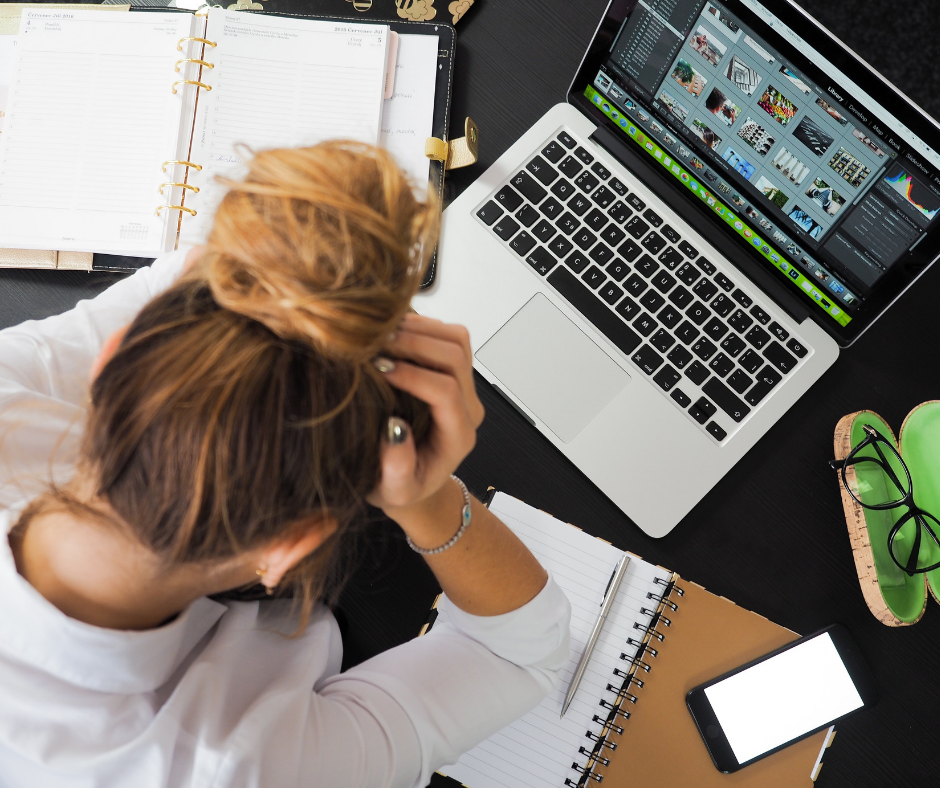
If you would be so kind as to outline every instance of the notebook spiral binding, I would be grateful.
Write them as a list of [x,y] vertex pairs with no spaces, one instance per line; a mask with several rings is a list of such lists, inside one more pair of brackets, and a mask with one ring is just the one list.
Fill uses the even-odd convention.
[[604,711],[593,716],[593,721],[603,726],[599,732],[586,731],[585,736],[591,744],[579,747],[579,753],[585,757],[584,762],[573,762],[570,768],[578,774],[575,778],[566,778],[564,784],[570,788],[583,788],[592,782],[599,783],[603,781],[603,775],[595,773],[597,766],[609,766],[608,753],[616,750],[617,744],[609,737],[622,734],[624,729],[620,723],[630,718],[632,712],[623,707],[627,704],[636,705],[638,697],[634,692],[643,688],[647,679],[644,675],[651,672],[651,665],[644,660],[658,657],[658,648],[652,645],[653,641],[663,642],[666,636],[657,628],[661,625],[668,628],[673,622],[663,614],[666,609],[673,612],[678,611],[678,604],[670,598],[684,596],[684,590],[677,585],[678,575],[674,573],[668,581],[657,577],[655,584],[663,586],[662,594],[647,592],[647,599],[655,601],[655,608],[641,607],[641,613],[649,619],[646,623],[635,622],[633,628],[643,633],[639,638],[629,637],[626,643],[635,648],[634,654],[621,653],[621,659],[629,664],[624,668],[616,668],[613,673],[620,683],[608,683],[606,690],[614,695],[612,700],[601,699],[599,705]]

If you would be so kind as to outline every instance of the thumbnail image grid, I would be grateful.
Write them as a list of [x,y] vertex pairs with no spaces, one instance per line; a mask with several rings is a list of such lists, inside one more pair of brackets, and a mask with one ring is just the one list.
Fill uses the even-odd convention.
[[723,139],[712,131],[704,121],[698,118],[692,121],[691,131],[699,137],[705,145],[714,150],[717,149]]
[[815,103],[822,109],[832,118],[843,126],[847,125],[847,119],[833,107],[821,98],[817,98]]
[[778,72],[793,84],[805,95],[810,95],[812,91],[810,87],[797,76],[791,69],[784,65],[783,64]]
[[759,106],[781,125],[786,126],[798,111],[798,107],[773,86],[769,85],[758,102]]
[[697,52],[710,64],[717,67],[721,61],[727,50],[727,46],[719,40],[715,34],[706,27],[699,25],[690,37],[689,42],[690,47]]
[[741,139],[757,151],[760,156],[766,156],[775,144],[776,140],[764,126],[762,126],[758,120],[748,117],[741,125],[738,129],[737,134]]
[[700,74],[685,60],[680,57],[670,77],[692,95],[696,97],[700,96],[708,80]]
[[756,170],[755,166],[744,158],[740,153],[730,146],[728,146],[721,157],[735,170],[741,174],[744,178],[749,180],[752,177]]
[[782,210],[789,199],[783,191],[764,176],[760,176],[754,186],[773,204]]
[[773,159],[772,164],[786,177],[795,185],[800,187],[810,170],[800,159],[785,147],[781,147]]
[[747,96],[752,96],[762,80],[761,76],[756,71],[735,55],[733,55],[725,75],[739,90]]
[[870,168],[866,166],[858,159],[847,151],[841,146],[838,151],[831,159],[828,163],[829,167],[853,187],[860,187],[871,172]]
[[880,158],[885,157],[885,151],[861,130],[855,127],[852,132],[853,136],[864,146]]
[[821,236],[823,229],[821,225],[817,222],[804,210],[796,204],[788,216],[795,224],[812,238],[817,239]]
[[705,102],[705,108],[726,125],[730,127],[734,125],[740,113],[740,108],[731,101],[719,88],[715,87],[711,92]]
[[728,34],[732,40],[737,41],[741,34],[739,25],[730,18],[725,12],[718,8],[713,3],[708,3],[706,10],[716,19],[728,29]]
[[810,185],[805,192],[806,196],[815,202],[830,216],[835,216],[845,203],[845,198],[843,197],[825,181],[821,178],[816,178]]
[[672,115],[679,121],[684,123],[689,113],[689,109],[677,99],[665,90],[662,90],[659,96],[659,100],[664,104]]
[[802,143],[812,152],[818,157],[822,157],[835,141],[833,136],[820,127],[810,116],[805,116],[800,122],[794,131],[793,136]]

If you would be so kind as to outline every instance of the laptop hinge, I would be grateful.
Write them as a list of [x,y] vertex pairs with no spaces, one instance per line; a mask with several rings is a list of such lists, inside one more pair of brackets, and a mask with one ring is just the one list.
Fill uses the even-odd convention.
[[759,267],[728,231],[719,230],[700,210],[688,210],[689,202],[684,189],[678,184],[673,184],[660,176],[656,168],[642,156],[633,152],[625,142],[603,127],[597,127],[589,138],[617,159],[635,175],[687,223],[716,247],[734,265],[759,288],[766,293],[798,324],[811,315],[802,303],[768,272]]

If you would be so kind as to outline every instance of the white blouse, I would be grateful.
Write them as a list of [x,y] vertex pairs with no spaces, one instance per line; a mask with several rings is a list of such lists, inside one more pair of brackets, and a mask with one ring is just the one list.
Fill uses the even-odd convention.
[[[535,706],[557,683],[568,656],[570,607],[565,596],[551,579],[534,599],[518,610],[494,618],[469,615],[444,599],[433,631],[340,674],[342,643],[333,614],[319,606],[301,638],[286,638],[295,628],[286,602],[220,603],[201,598],[168,625],[143,632],[102,629],[71,619],[49,603],[17,573],[7,539],[0,542],[0,786],[20,788],[152,787],[425,786],[434,771]],[[173,282],[181,269],[186,249],[169,255],[64,314],[0,331],[0,531],[9,531],[23,507],[51,477],[62,482],[72,473],[87,400],[89,369],[107,335],[130,321],[146,302]]]

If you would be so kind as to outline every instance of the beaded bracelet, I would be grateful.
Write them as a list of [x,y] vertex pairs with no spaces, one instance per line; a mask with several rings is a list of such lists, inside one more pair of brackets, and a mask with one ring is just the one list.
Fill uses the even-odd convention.
[[464,504],[461,510],[461,523],[457,531],[447,542],[440,546],[432,549],[427,549],[421,548],[415,545],[409,536],[406,535],[406,540],[409,547],[418,554],[426,556],[438,554],[447,550],[457,543],[471,522],[471,502],[469,492],[463,481],[454,475],[450,476],[460,487],[463,497]]

